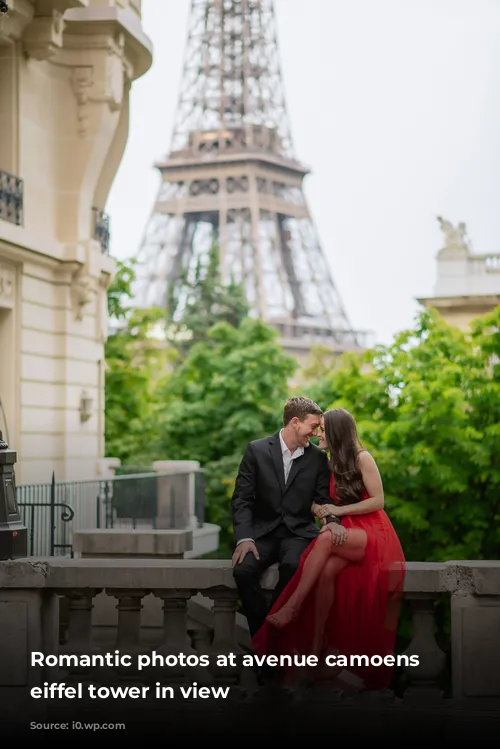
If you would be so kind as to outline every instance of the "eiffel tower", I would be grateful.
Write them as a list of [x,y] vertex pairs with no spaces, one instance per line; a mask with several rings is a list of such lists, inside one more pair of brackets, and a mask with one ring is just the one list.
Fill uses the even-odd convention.
[[339,353],[363,347],[363,334],[352,329],[319,242],[301,185],[308,171],[295,157],[283,89],[277,42],[273,0],[192,0],[183,76],[170,152],[167,160],[156,164],[163,180],[137,256],[136,305],[144,307],[152,305],[164,306],[178,319],[186,300],[181,278],[193,279],[197,263],[203,263],[214,243],[218,246],[222,280],[242,283],[252,315],[260,317],[279,331],[281,343],[288,352],[304,356],[313,344],[323,343]]

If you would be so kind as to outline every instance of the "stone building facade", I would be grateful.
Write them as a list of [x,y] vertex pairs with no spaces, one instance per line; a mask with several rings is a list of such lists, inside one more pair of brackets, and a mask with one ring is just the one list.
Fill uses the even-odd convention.
[[49,482],[54,469],[57,481],[91,478],[106,473],[108,460],[104,459],[104,346],[107,334],[107,290],[116,266],[109,254],[109,222],[105,210],[107,196],[119,166],[128,137],[130,92],[133,82],[148,70],[152,62],[152,46],[141,25],[141,0],[11,0],[8,13],[0,16],[0,428],[11,446],[18,451],[17,483]]
[[423,306],[436,308],[448,323],[463,330],[467,329],[474,318],[488,313],[500,304],[500,254],[494,253],[480,254],[472,251],[471,243],[467,235],[466,225],[461,221],[455,228],[449,221],[439,217],[439,221],[444,237],[443,245],[437,256],[437,277],[432,297],[417,299]]

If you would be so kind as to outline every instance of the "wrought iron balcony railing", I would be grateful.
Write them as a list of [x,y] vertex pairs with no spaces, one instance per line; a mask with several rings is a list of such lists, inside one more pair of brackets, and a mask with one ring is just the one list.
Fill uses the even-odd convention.
[[100,209],[96,207],[92,208],[93,216],[93,237],[100,242],[103,255],[104,254],[109,254],[110,230],[110,219],[108,215]]
[[23,225],[23,180],[16,176],[3,170],[0,170],[0,218],[20,226]]

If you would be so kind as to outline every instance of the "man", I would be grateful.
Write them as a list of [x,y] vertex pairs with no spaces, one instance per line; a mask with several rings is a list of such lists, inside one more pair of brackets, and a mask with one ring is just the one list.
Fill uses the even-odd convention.
[[[263,623],[269,609],[259,580],[265,570],[275,562],[279,562],[279,580],[273,594],[272,605],[298,568],[302,553],[319,532],[311,509],[313,504],[331,504],[333,513],[333,503],[330,496],[330,472],[326,453],[310,442],[311,437],[316,436],[323,411],[310,399],[299,397],[289,399],[284,408],[282,429],[274,435],[249,443],[239,468],[232,500],[233,523],[236,546],[232,559],[233,573],[252,638]],[[339,544],[345,541],[347,531],[340,525],[332,525],[333,531]]]

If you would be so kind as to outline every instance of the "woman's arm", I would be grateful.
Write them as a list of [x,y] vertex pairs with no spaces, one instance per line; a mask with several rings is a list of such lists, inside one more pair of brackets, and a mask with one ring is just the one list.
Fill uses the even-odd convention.
[[[356,503],[347,505],[336,505],[333,513],[339,517],[347,515],[359,515],[368,513],[383,509],[384,505],[384,494],[382,480],[376,462],[369,452],[363,451],[358,455],[358,464],[361,472],[364,485],[369,497]],[[325,507],[317,506],[313,512],[317,517],[324,518],[328,513]]]
[[336,514],[340,516],[347,515],[357,515],[370,513],[384,508],[384,494],[382,480],[376,463],[373,457],[366,451],[362,451],[358,457],[358,463],[362,476],[362,480],[369,497],[354,504],[339,506],[336,510]]

